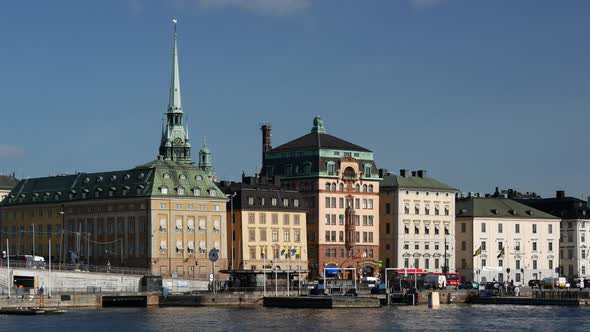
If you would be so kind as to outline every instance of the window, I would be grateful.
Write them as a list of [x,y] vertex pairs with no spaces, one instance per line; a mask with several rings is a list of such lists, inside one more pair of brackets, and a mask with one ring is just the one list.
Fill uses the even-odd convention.
[[336,175],[336,172],[335,163],[331,161],[327,162],[327,171],[328,175]]
[[185,189],[182,187],[178,187],[177,190],[177,194],[180,195],[185,195]]
[[367,192],[368,187],[365,183],[363,186],[363,192]]
[[449,211],[449,207],[445,207],[445,215],[448,216],[450,212]]
[[515,248],[514,246],[515,251],[520,251],[520,242],[515,242]]
[[386,214],[391,214],[391,207],[390,203],[386,203],[385,210],[386,210]]
[[272,232],[272,241],[274,242],[278,242],[279,234],[277,229],[273,229]]
[[405,214],[409,214],[410,213],[410,209],[408,204],[406,204],[404,208],[404,212]]
[[445,225],[444,227],[445,235],[450,235],[449,230],[449,226]]
[[551,252],[553,251],[553,242],[549,241],[548,244],[548,251]]
[[216,196],[217,194],[215,189],[210,189],[209,192],[210,196]]
[[500,223],[498,225],[498,233],[503,233],[503,225],[504,224]]
[[271,200],[271,204],[272,206],[276,206],[277,204],[277,200],[276,198],[272,198]]
[[415,229],[414,234],[419,234],[419,225],[417,224],[415,224]]
[[461,231],[462,233],[466,233],[466,223],[461,223]]
[[363,209],[367,209],[367,199],[363,199],[362,202],[363,203],[362,206]]
[[271,223],[274,225],[278,225],[278,214],[274,213],[271,216]]
[[166,186],[162,186],[161,188],[160,186],[160,190],[161,194],[166,195],[164,194],[168,194],[168,188]]
[[371,183],[368,187],[368,190],[371,194],[374,190],[374,187]]
[[267,235],[266,229],[260,229],[259,232],[260,241],[267,241],[266,238],[266,233]]
[[409,234],[409,227],[408,225],[404,225],[404,234]]
[[253,204],[254,206],[254,197],[248,197],[248,205],[252,206]]
[[485,241],[481,241],[481,249],[482,251],[486,251],[486,243]]
[[339,208],[344,208],[344,198],[340,197],[339,200]]
[[368,209],[373,209],[373,199],[368,199]]
[[520,232],[520,226],[519,224],[515,224],[515,233],[519,234]]
[[284,214],[283,217],[283,225],[290,225],[290,215],[288,214]]
[[404,258],[404,266],[405,268],[409,268],[409,260],[408,258]]
[[344,240],[344,233],[343,231],[339,231],[339,242],[343,242]]
[[486,259],[482,259],[481,262],[482,267],[483,267],[487,266],[487,262]]
[[325,217],[325,224],[328,225],[330,224],[330,214],[326,214]]
[[520,261],[518,258],[516,261],[515,259],[515,264],[516,270],[520,270],[521,266],[520,265]]
[[406,243],[406,245],[405,243],[403,248],[406,250],[410,249],[409,248],[409,244]]
[[294,230],[294,240],[295,242],[299,242],[301,241],[300,230]]
[[533,224],[532,227],[532,233],[535,234],[537,233],[537,224]]
[[251,224],[249,225],[255,224],[255,213],[248,213],[248,224]]
[[499,267],[503,267],[503,260],[502,259],[498,259],[498,265]]
[[503,250],[503,242],[498,242],[498,250],[501,251]]
[[294,207],[299,207],[299,201],[298,199],[294,199],[293,204]]
[[548,267],[551,271],[553,268],[553,260],[548,260]]
[[339,191],[342,192],[344,191],[344,185],[345,184],[341,183],[339,185]]
[[201,192],[199,188],[194,188],[193,190],[193,194],[194,196],[198,196],[202,193]]
[[355,192],[360,192],[360,184],[356,184],[355,187]]
[[427,215],[431,214],[429,213],[430,211],[430,208],[427,204],[425,207],[425,212],[423,212]]
[[331,231],[331,240],[332,242],[336,242],[336,231]]
[[339,216],[339,225],[344,225],[344,216],[345,215],[341,214]]
[[433,268],[438,269],[439,269],[440,264],[438,263],[440,263],[438,258],[435,258],[435,267]]
[[486,232],[486,223],[481,223],[481,232],[484,233]]
[[364,167],[364,171],[363,176],[366,177],[371,177],[372,175],[371,173],[372,169],[371,165],[365,165]]
[[296,225],[300,225],[300,215],[295,214],[293,217],[294,217],[294,223],[292,224]]
[[420,248],[419,243],[415,243],[415,250],[419,250]]
[[553,226],[554,225],[550,224],[548,226],[548,233],[551,234],[553,233]]
[[532,243],[532,249],[533,251],[537,251],[537,242],[535,241],[533,242]]
[[390,234],[391,230],[390,225],[391,227],[390,223],[386,223],[385,226],[385,230],[386,234]]
[[439,215],[440,213],[439,207],[435,207],[435,215]]
[[419,214],[420,213],[419,206],[415,206],[415,214]]
[[462,251],[466,251],[466,247],[467,247],[466,241],[462,241],[461,244],[461,249]]

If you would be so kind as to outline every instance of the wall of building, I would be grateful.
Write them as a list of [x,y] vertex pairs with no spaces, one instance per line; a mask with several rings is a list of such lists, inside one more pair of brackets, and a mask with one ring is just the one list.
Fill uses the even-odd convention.
[[560,255],[561,258],[560,265],[563,275],[570,276],[585,276],[590,274],[590,253],[589,249],[590,233],[590,219],[565,219],[561,220]]
[[[153,198],[150,203],[151,213],[151,230],[152,240],[151,244],[152,270],[156,273],[165,275],[174,273],[200,279],[207,278],[212,271],[212,265],[208,258],[209,251],[214,248],[218,250],[220,259],[216,262],[216,274],[220,270],[227,269],[228,260],[226,202],[219,200],[192,199],[188,198]],[[188,227],[192,224],[193,228]]]
[[[455,271],[456,264],[454,255],[455,247],[455,192],[448,191],[402,188],[392,188],[390,189],[382,189],[380,211],[382,218],[382,224],[380,228],[382,239],[380,251],[384,254],[383,259],[386,266],[391,267],[407,267],[412,268],[416,267],[433,272],[442,272],[444,264],[445,240],[447,245],[446,252],[450,271]],[[387,234],[387,226],[388,222],[391,231]],[[390,214],[386,213],[388,203]],[[448,229],[448,234],[444,231]]]
[[[555,269],[558,265],[559,259],[559,253],[558,248],[560,232],[558,219],[514,218],[459,218],[457,220],[457,235],[456,246],[461,249],[461,242],[466,240],[469,245],[469,238],[473,238],[472,247],[464,251],[457,250],[457,258],[462,266],[467,266],[459,270],[465,272],[465,277],[471,276],[476,280],[481,281],[502,280],[513,280],[518,284],[527,284],[528,280],[557,276]],[[472,224],[472,227],[466,226],[466,232],[461,231],[461,223]],[[481,254],[474,257],[473,255],[481,246]],[[503,255],[500,247],[500,242],[504,248]],[[461,263],[464,258],[467,264]],[[472,235],[467,234],[472,230]],[[510,273],[506,269],[510,267]]]

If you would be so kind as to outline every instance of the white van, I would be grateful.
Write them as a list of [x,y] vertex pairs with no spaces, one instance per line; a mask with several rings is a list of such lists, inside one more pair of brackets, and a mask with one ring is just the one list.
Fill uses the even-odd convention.
[[430,285],[431,288],[438,289],[442,289],[446,288],[447,282],[446,283],[446,278],[444,275],[440,274],[429,274],[424,278],[424,282]]
[[33,256],[33,266],[34,268],[38,268],[45,269],[46,267],[46,265],[44,257],[40,256]]

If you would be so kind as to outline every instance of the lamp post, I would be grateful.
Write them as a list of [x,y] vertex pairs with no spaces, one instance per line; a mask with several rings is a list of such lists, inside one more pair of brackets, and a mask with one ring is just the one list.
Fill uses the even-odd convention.
[[60,255],[59,260],[59,270],[61,270],[62,260],[64,249],[64,237],[65,217],[65,210],[64,212],[65,207],[63,204],[60,212],[59,213],[62,217],[61,237],[60,243],[61,242],[60,246],[60,250],[58,254]]

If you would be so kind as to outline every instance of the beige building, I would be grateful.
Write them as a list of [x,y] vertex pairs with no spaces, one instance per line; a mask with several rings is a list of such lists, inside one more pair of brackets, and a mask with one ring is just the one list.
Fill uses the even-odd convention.
[[[165,116],[157,159],[134,168],[125,170],[28,179],[21,180],[0,205],[0,223],[2,230],[1,247],[8,241],[11,255],[33,254],[46,256],[59,264],[76,263],[105,266],[147,269],[156,274],[184,276],[208,280],[213,268],[207,253],[216,249],[220,257],[216,270],[227,269],[226,206],[227,199],[216,183],[209,150],[204,144],[199,153],[197,166],[191,159],[191,144],[186,127],[183,122],[175,28],[174,38],[172,75],[168,107]],[[51,258],[49,254],[49,240],[51,240]]]
[[458,264],[458,270],[464,280],[475,280],[481,283],[494,280],[501,281],[514,280],[516,285],[527,284],[529,280],[557,276],[555,270],[559,262],[559,252],[560,220],[556,217],[509,199],[496,197],[481,198],[477,197],[459,198],[456,205],[456,249],[455,253]]
[[455,244],[455,195],[457,190],[450,186],[428,176],[425,170],[412,171],[401,170],[399,175],[382,172],[382,180],[380,186],[380,255],[385,267],[396,268],[419,268],[427,271],[438,272],[443,272],[444,267],[448,266],[447,272],[455,272],[454,248]]

